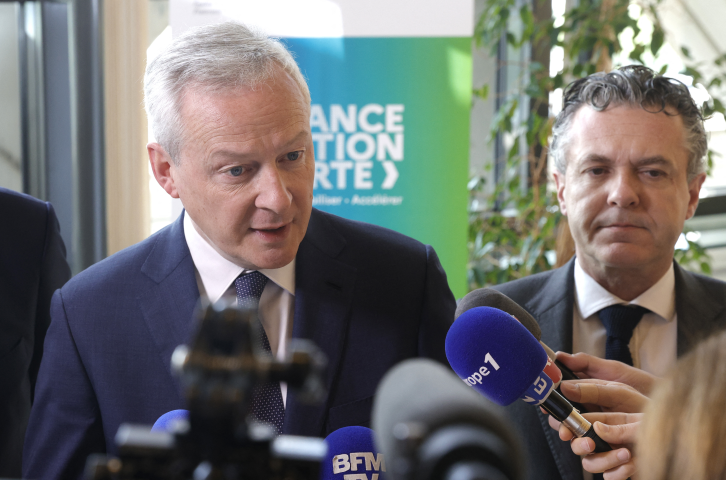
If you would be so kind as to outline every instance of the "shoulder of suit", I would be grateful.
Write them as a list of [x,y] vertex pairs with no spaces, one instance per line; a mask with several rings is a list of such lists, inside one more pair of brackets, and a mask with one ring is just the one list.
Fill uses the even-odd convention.
[[135,279],[139,278],[142,266],[159,240],[170,233],[172,225],[168,225],[140,242],[113,254],[83,270],[66,283],[62,290],[64,295],[77,291],[82,292],[98,288],[105,289],[115,284],[131,284]]
[[[421,250],[425,248],[422,242],[390,229],[365,222],[347,219],[336,215],[314,209],[313,213],[315,226],[319,228],[329,228],[335,231],[348,246],[357,247],[359,244],[368,248],[398,248]],[[320,232],[309,232],[314,237],[319,237]],[[325,235],[330,235],[329,231]]]
[[[503,293],[516,301],[515,297],[522,295],[526,295],[527,297],[531,297],[533,292],[540,290],[551,278],[559,269],[555,269],[539,273],[522,278],[491,287],[492,288]],[[566,266],[559,268],[567,268]]]
[[685,282],[689,288],[702,290],[705,291],[707,295],[716,296],[726,302],[726,282],[706,275],[689,271],[676,264],[676,278],[678,282],[680,276],[680,281]]
[[7,225],[16,221],[20,221],[26,223],[35,219],[39,221],[45,222],[48,208],[46,202],[33,197],[29,195],[4,188],[0,188],[0,224]]

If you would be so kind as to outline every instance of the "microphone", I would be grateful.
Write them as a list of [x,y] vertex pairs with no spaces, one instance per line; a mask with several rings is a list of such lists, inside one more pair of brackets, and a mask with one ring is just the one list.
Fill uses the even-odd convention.
[[576,436],[592,438],[595,443],[595,452],[610,451],[611,447],[597,436],[591,424],[558,392],[554,389],[555,383],[545,371],[549,360],[546,353],[537,340],[522,323],[516,321],[510,314],[491,307],[474,307],[461,314],[450,328],[445,341],[445,347],[447,358],[452,368],[465,383],[499,405],[508,405],[519,399],[534,405],[540,405],[551,415],[570,429]]
[[188,427],[189,415],[189,410],[178,409],[166,413],[159,417],[150,430],[153,432],[165,432],[174,433],[184,426]]
[[323,462],[321,472],[321,480],[385,480],[386,465],[384,455],[377,450],[374,445],[373,431],[369,428],[360,426],[347,426],[334,431],[324,439],[327,446],[327,453]]
[[557,360],[554,351],[541,341],[542,332],[537,322],[530,313],[503,293],[490,288],[481,288],[471,292],[461,299],[457,307],[455,314],[455,319],[472,308],[484,306],[496,308],[505,312],[513,316],[526,327],[529,332],[538,340],[549,356],[559,369],[564,380],[576,380],[580,378],[566,366]]
[[420,358],[402,361],[386,374],[379,385],[373,402],[372,422],[376,437],[376,444],[385,455],[387,469],[386,475],[389,480],[471,480],[484,478],[514,480],[524,479],[525,462],[519,440],[504,419],[506,415],[500,408],[464,386],[449,369],[432,360]]

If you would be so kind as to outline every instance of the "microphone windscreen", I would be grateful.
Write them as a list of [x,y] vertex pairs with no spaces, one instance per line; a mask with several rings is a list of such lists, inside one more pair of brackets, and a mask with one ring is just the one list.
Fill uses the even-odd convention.
[[[377,389],[373,405],[372,424],[376,437],[376,444],[385,455],[388,465],[388,478],[394,480],[411,477],[397,473],[396,466],[402,464],[401,460],[411,457],[410,448],[404,440],[405,430],[419,428],[419,432],[409,432],[414,439],[419,434],[429,437],[450,426],[459,425],[471,426],[491,433],[506,446],[504,456],[514,461],[509,462],[515,470],[522,465],[519,441],[504,421],[507,413],[463,384],[450,369],[430,359],[418,358],[403,361],[390,370],[383,378]],[[424,441],[419,437],[418,443]]]
[[541,330],[535,319],[522,307],[501,292],[488,288],[483,288],[473,291],[468,294],[459,301],[455,314],[455,319],[465,312],[473,308],[480,307],[490,307],[499,309],[513,316],[529,330],[529,331],[537,340],[541,340]]
[[365,474],[367,479],[374,480],[384,480],[385,460],[382,454],[377,451],[374,445],[373,432],[370,428],[359,426],[347,426],[339,429],[326,436],[327,453],[321,469],[321,480],[343,480],[351,474],[359,475]]
[[447,333],[445,348],[448,361],[455,372],[466,383],[499,405],[508,405],[521,398],[544,371],[548,358],[546,353],[537,340],[524,326],[510,315],[498,309],[489,307],[475,307],[464,312],[454,322]]
[[175,425],[181,421],[189,421],[189,411],[187,410],[180,409],[168,412],[159,417],[152,427],[151,431],[157,431],[173,433],[175,430]]

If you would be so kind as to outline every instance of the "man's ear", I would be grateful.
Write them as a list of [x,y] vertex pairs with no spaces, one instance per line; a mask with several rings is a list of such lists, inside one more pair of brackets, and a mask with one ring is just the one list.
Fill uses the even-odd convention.
[[561,211],[563,215],[567,215],[566,207],[565,194],[565,174],[556,170],[553,173],[553,175],[557,192],[557,196]]
[[159,144],[154,142],[147,145],[147,150],[151,166],[154,176],[161,187],[173,198],[180,198],[174,181],[173,170],[176,168],[171,157],[165,149]]
[[698,205],[699,197],[701,188],[706,178],[706,173],[702,173],[693,178],[689,183],[689,200],[686,218],[686,220],[691,218],[695,213],[696,209]]

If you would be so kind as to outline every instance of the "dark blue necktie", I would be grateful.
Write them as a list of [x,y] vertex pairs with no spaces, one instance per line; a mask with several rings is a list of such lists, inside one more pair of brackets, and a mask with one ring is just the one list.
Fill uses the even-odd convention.
[[620,361],[628,365],[633,365],[632,356],[629,347],[629,343],[632,337],[634,329],[638,324],[645,313],[650,312],[646,308],[638,306],[614,305],[606,308],[599,311],[599,317],[606,329],[607,334],[606,345],[606,359],[611,359]]
[[[254,388],[252,402],[252,413],[258,421],[267,423],[274,427],[277,435],[281,435],[284,417],[284,405],[279,382],[267,382]],[[235,287],[239,306],[243,308],[258,309],[259,300],[267,282],[267,277],[256,271],[244,273],[235,280]],[[271,350],[268,338],[263,327],[260,322],[259,327],[259,336],[256,340],[258,345],[267,355],[272,356]]]

